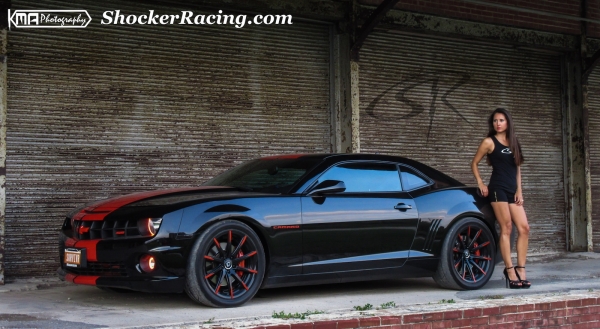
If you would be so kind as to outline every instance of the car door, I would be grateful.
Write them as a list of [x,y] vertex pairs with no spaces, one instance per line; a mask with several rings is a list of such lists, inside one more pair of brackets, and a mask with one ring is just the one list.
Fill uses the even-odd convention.
[[303,262],[303,274],[309,274],[348,271],[367,269],[401,267],[408,257],[418,222],[418,213],[415,203],[408,193],[403,191],[397,164],[381,162],[359,161],[338,164],[328,169],[313,186],[325,181],[343,181],[346,188],[344,192],[307,195],[302,196]]

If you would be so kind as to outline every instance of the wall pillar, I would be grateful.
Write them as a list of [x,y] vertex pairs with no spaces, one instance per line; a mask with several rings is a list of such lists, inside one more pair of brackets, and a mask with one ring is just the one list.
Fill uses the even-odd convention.
[[6,126],[7,104],[7,29],[3,28],[0,32],[0,116],[0,286],[5,284],[4,274],[5,236],[5,220],[6,198]]
[[359,62],[354,60],[350,62],[351,76],[351,95],[352,115],[351,119],[352,141],[352,153],[360,153],[360,125],[359,121],[360,117],[359,98],[360,95],[359,90]]
[[587,77],[582,78],[582,125],[583,133],[584,163],[585,194],[585,203],[586,233],[585,233],[587,241],[587,251],[592,252],[593,250],[593,224],[592,195],[591,172],[590,150],[589,131],[589,108],[588,99],[589,95],[588,86],[589,86]]
[[335,153],[352,153],[352,113],[351,90],[351,76],[349,51],[350,45],[350,34],[334,34],[333,41],[333,73],[334,77],[333,84],[334,87],[333,94],[332,126],[332,151]]
[[582,77],[583,68],[581,58],[579,54],[572,53],[564,57],[562,68],[563,94],[563,146],[565,194],[567,229],[567,247],[569,251],[591,251],[593,247],[592,240],[591,181],[590,170],[587,95],[587,85]]

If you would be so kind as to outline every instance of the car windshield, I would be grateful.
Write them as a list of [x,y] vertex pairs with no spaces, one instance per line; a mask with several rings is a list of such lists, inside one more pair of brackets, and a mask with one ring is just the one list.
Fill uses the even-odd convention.
[[320,161],[319,159],[307,158],[300,159],[296,158],[292,159],[273,157],[253,160],[242,164],[217,176],[203,184],[206,186],[229,186],[239,188],[247,191],[251,191],[273,193],[282,193],[286,192],[299,181],[301,177]]

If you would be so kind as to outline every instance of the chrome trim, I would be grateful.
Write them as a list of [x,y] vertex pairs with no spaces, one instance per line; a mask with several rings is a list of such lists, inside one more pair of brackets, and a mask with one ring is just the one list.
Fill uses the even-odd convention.
[[418,251],[410,250],[409,258],[426,257],[430,257],[434,256],[433,254],[427,253],[420,251]]
[[181,249],[181,247],[175,246],[176,247],[170,246],[161,246],[152,249],[148,251],[151,252],[162,252],[166,251],[177,250]]

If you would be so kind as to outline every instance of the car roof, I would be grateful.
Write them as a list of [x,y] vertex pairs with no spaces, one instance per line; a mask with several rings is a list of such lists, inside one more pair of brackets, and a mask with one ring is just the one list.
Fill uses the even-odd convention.
[[315,154],[295,154],[277,155],[260,158],[265,160],[274,159],[307,159],[307,158],[323,160],[333,160],[337,161],[344,160],[378,160],[383,161],[406,162],[410,162],[419,163],[404,157],[378,154],[360,153],[317,153]]
[[464,184],[457,180],[438,170],[420,162],[407,158],[398,156],[378,154],[360,153],[337,153],[329,154],[323,153],[325,154],[299,154],[279,156],[282,157],[301,159],[314,159],[332,163],[342,161],[363,160],[396,162],[408,165],[420,171],[434,180],[441,179],[455,186],[464,186]]

